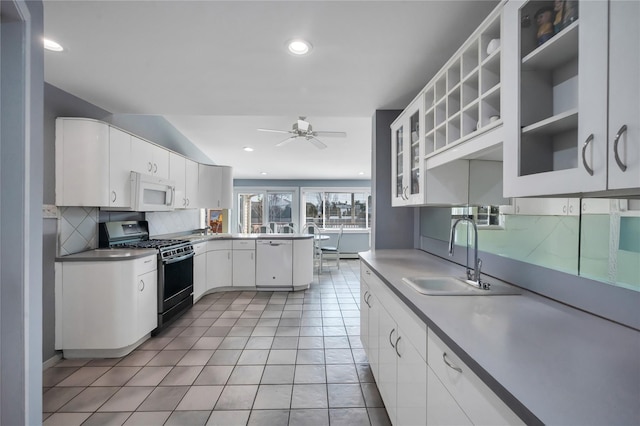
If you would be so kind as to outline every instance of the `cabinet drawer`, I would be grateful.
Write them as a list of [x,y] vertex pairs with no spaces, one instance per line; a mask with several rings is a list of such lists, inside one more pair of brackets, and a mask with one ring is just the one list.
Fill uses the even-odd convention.
[[135,268],[137,276],[143,274],[153,271],[157,270],[157,255],[151,255],[140,259],[136,259]]
[[380,302],[394,319],[398,327],[416,348],[420,356],[426,361],[427,359],[427,328],[425,323],[405,305],[371,269],[363,263],[361,263],[361,277],[369,286],[370,291],[376,295]]
[[254,250],[256,249],[256,245],[254,240],[233,240],[232,242],[232,246],[234,250]]
[[430,367],[451,395],[469,418],[473,424],[489,424],[493,425],[504,424],[524,424],[488,387],[430,330],[428,330],[428,363]]
[[222,250],[228,250],[232,249],[232,240],[219,240],[215,241],[208,241],[207,244],[207,251]]
[[208,245],[207,246],[207,242],[199,242],[201,243],[192,244],[194,251],[194,253],[196,256],[201,254],[206,253]]

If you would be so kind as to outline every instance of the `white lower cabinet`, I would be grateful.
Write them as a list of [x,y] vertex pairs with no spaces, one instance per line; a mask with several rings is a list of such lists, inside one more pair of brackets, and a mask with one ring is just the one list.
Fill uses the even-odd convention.
[[[426,345],[426,326],[415,326],[407,322],[407,314],[389,292],[383,289],[384,284],[373,273],[370,269],[363,265],[361,269],[361,325],[365,330],[361,332],[361,338],[369,360],[370,366],[391,422],[398,425],[426,425],[427,380]],[[416,341],[421,342],[422,350],[416,348]],[[403,325],[407,328],[408,332],[403,331]]]
[[206,241],[201,243],[193,244],[194,251],[193,266],[194,269],[193,274],[193,295],[195,301],[202,296],[207,289],[207,258],[206,253],[207,245]]
[[472,423],[453,397],[448,391],[430,367],[428,367],[427,374],[427,420],[425,424],[434,425],[447,425],[454,426],[471,425]]
[[440,380],[446,389],[473,424],[496,425],[508,425],[523,424],[522,420],[518,417],[507,407],[505,403],[496,396],[432,331],[428,329],[428,341],[427,345],[429,366]]
[[397,325],[385,309],[382,307],[378,310],[379,316],[379,332],[377,337],[379,342],[378,357],[379,365],[377,382],[379,391],[384,402],[387,412],[392,424],[399,424],[397,421],[397,405],[396,401],[397,385],[397,354],[395,348],[395,342],[397,338]]
[[232,262],[233,266],[232,277],[232,285],[235,287],[255,287],[256,283],[256,262],[255,258],[256,248],[255,241],[251,240],[233,240],[233,249]]
[[155,329],[158,324],[158,311],[157,288],[157,271],[153,270],[142,274],[137,277],[138,286],[137,305],[137,335],[143,336]]
[[425,402],[428,400],[427,387],[427,371],[428,367],[426,362],[420,355],[418,351],[401,329],[399,329],[396,343],[397,363],[397,412],[396,417],[398,425],[427,425],[427,411]]
[[207,248],[206,258],[207,266],[206,271],[207,283],[207,290],[220,287],[228,287],[232,286],[232,240],[226,240],[224,241],[207,241]]
[[392,425],[458,425],[481,424],[489,425],[510,424],[522,424],[521,420],[432,332],[382,281],[367,265],[361,262],[361,339],[380,393]]
[[64,351],[66,357],[89,356],[122,356],[134,349],[133,345],[157,327],[157,265],[156,254],[134,260],[60,262],[56,264],[56,349]]

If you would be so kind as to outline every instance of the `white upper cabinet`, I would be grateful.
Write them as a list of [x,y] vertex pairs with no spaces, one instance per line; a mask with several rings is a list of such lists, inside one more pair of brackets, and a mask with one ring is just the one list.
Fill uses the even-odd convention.
[[132,135],[131,141],[132,163],[132,170],[143,174],[156,176],[162,178],[169,179],[169,151],[163,148]]
[[199,203],[198,196],[199,174],[198,167],[198,163],[194,161],[189,159],[185,159],[185,188],[186,208],[197,208],[204,207]]
[[130,187],[131,156],[130,147],[130,135],[99,121],[82,119],[57,118],[56,126],[56,206],[83,206],[120,208],[129,208],[131,200]]
[[544,4],[533,1],[510,0],[504,7],[504,58],[503,71],[505,128],[504,163],[504,196],[535,196],[600,192],[619,189],[630,189],[635,193],[640,187],[640,150],[638,140],[638,124],[640,119],[639,58],[637,21],[640,17],[637,2],[617,1],[579,1],[578,15],[569,20],[547,41],[538,44],[536,20],[535,16]]
[[[232,168],[225,166],[206,166],[100,121],[86,118],[62,117],[56,119],[55,160],[56,188],[56,206],[84,206],[131,210],[131,171],[173,181],[176,185],[176,208],[232,208],[233,184]],[[203,199],[198,199],[202,193]]]
[[119,207],[126,208],[130,207],[131,201],[131,187],[130,183],[131,161],[131,135],[113,127],[109,127],[109,168],[110,184],[109,207],[115,208]]
[[[476,203],[485,204],[495,203],[496,198],[502,201],[502,144],[503,140],[501,112],[501,13],[502,5],[498,5],[423,90],[391,125],[392,141],[391,164],[392,206],[443,205]],[[480,178],[480,186],[485,188],[498,187],[500,191],[495,198],[493,191],[483,200],[473,196],[478,188],[470,188],[471,177],[469,172],[471,160],[484,160],[492,162],[486,169],[498,167],[498,174],[492,172]]]
[[232,197],[233,191],[232,168],[227,166],[219,166],[199,164],[198,169],[199,188],[198,195],[199,204],[204,208],[214,208],[227,209],[232,208]]
[[397,206],[423,204],[424,200],[424,189],[423,185],[424,171],[424,139],[420,129],[424,128],[420,124],[423,118],[420,99],[406,109],[396,121],[391,125],[392,135],[392,205]]
[[640,2],[616,0],[610,2],[609,53],[609,144],[608,189],[615,189],[640,188],[640,42],[640,25]]
[[169,179],[175,182],[176,188],[176,208],[199,208],[197,195],[198,189],[198,163],[188,159],[176,153],[170,152],[169,163]]

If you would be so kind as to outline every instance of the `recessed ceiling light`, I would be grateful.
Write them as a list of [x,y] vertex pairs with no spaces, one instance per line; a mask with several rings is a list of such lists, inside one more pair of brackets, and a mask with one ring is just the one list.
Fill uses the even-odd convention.
[[261,175],[267,175],[267,172],[260,172]]
[[252,147],[246,146],[242,148],[244,149],[243,150],[247,152],[251,152],[255,150]]
[[362,172],[357,173],[360,175],[364,175],[365,173],[361,171]]
[[55,52],[60,52],[64,50],[64,48],[58,43],[52,40],[48,39],[44,38],[46,39],[43,39],[44,47],[47,50]]
[[308,42],[302,39],[295,39],[288,42],[288,49],[292,54],[301,56],[309,53],[312,49],[312,45]]

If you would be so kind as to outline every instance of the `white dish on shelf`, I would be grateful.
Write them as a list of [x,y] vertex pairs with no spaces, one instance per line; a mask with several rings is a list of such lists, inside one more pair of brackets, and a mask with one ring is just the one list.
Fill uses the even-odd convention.
[[499,48],[500,44],[500,40],[499,38],[495,38],[490,40],[487,46],[487,55],[490,55]]

